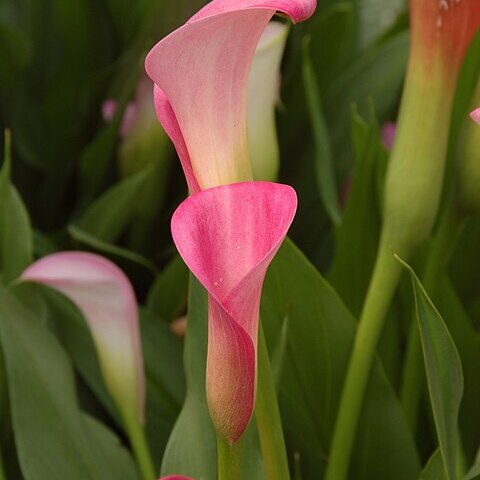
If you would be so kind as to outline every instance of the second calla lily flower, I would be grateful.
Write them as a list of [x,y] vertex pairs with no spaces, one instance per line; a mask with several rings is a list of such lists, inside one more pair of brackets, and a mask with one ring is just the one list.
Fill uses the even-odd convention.
[[61,252],[44,257],[33,264],[24,271],[21,277],[24,280],[46,285],[60,292],[70,299],[83,314],[91,332],[96,347],[103,376],[107,387],[123,418],[128,419],[135,418],[138,422],[143,423],[145,404],[145,384],[136,299],[132,286],[125,274],[114,264],[105,258],[87,252]]
[[159,119],[176,146],[191,192],[219,185],[252,180],[252,175],[247,142],[247,88],[249,72],[256,46],[268,22],[277,11],[289,16],[294,22],[305,20],[313,13],[317,0],[214,0],[204,7],[184,25],[160,41],[149,53],[146,60],[146,71],[155,83],[155,102]]

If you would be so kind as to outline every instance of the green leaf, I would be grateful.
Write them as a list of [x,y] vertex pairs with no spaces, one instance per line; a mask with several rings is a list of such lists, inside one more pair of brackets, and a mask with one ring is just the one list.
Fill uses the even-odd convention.
[[[289,452],[299,454],[303,478],[321,478],[329,447],[339,401],[355,331],[356,321],[335,292],[288,238],[270,266],[263,289],[262,306],[262,321],[271,352],[280,339],[285,317],[289,318],[287,343],[279,395],[280,406]],[[352,476],[355,480],[408,480],[419,477],[420,469],[418,455],[399,402],[377,361],[373,370],[367,391],[351,468]]]
[[430,458],[421,475],[419,480],[447,480],[441,453],[438,448]]
[[[161,475],[176,474],[186,475],[199,479],[212,479],[217,478],[217,468],[216,435],[208,411],[205,390],[205,380],[207,345],[207,296],[202,286],[191,275],[189,301],[188,324],[184,356],[187,385],[187,393],[184,405],[175,425],[168,443],[162,463]],[[252,420],[244,435],[243,445],[241,475],[242,480],[265,480],[255,422]]]
[[33,256],[33,246],[32,233],[28,213],[18,193],[10,181],[11,160],[10,155],[10,133],[6,130],[5,137],[5,156],[3,165],[0,171],[0,264],[1,278],[7,283],[18,277],[23,270],[32,262]]
[[456,480],[456,458],[458,418],[464,387],[461,361],[455,345],[441,316],[433,304],[412,268],[397,256],[398,260],[404,265],[411,275],[415,301],[416,312],[422,345],[431,403],[434,416],[438,439],[444,465],[448,480]]
[[464,480],[474,480],[479,478],[480,476],[480,448],[477,453],[477,455],[474,462],[472,466],[466,475]]
[[179,339],[172,334],[165,323],[155,315],[145,309],[140,314],[142,346],[147,386],[146,431],[157,471],[159,470],[162,457],[173,428],[181,409],[185,396],[185,377],[182,360],[183,346]]
[[318,76],[320,86],[325,87],[335,81],[339,71],[347,65],[355,49],[355,19],[354,8],[351,3],[343,2],[339,2],[327,8],[318,11],[310,25],[309,33],[311,37],[311,51],[315,52],[311,60],[315,71]]
[[325,209],[334,225],[338,225],[341,220],[341,214],[338,199],[338,194],[336,185],[335,174],[333,167],[329,135],[322,110],[321,100],[316,75],[310,58],[309,45],[310,38],[304,38],[303,53],[303,80],[305,91],[311,126],[313,133],[315,152],[315,166],[317,178],[317,184]]
[[67,231],[73,239],[94,249],[95,250],[107,255],[112,255],[135,263],[142,266],[154,274],[157,273],[157,267],[150,260],[135,252],[101,240],[91,235],[78,227],[74,225],[69,225]]
[[7,91],[14,86],[15,81],[18,80],[20,75],[30,60],[31,50],[31,46],[27,36],[19,30],[12,27],[1,21],[0,22],[0,92],[7,97]]
[[119,447],[119,442],[112,434],[86,420],[78,406],[75,393],[73,372],[66,354],[53,335],[40,324],[32,313],[4,289],[0,287],[0,334],[6,365],[13,427],[19,460],[23,475],[26,480],[75,480],[117,478],[128,480],[138,480],[137,473],[131,459],[125,451]]
[[380,161],[380,146],[378,125],[372,112],[370,122],[366,123],[354,109],[352,113],[353,137],[357,160],[342,222],[336,232],[336,246],[333,264],[329,275],[329,279],[347,305],[355,315],[359,315],[369,284],[376,256],[380,226],[380,214],[376,187],[377,173]]
[[464,379],[464,391],[460,410],[459,421],[462,440],[462,447],[467,459],[471,461],[474,457],[480,443],[480,417],[478,413],[478,400],[480,396],[480,377],[477,372],[480,364],[480,352],[478,334],[462,304],[458,295],[451,281],[445,275],[439,282],[439,292],[434,297],[438,309],[441,313],[458,351],[462,363]]
[[95,138],[85,149],[82,154],[79,162],[80,168],[80,177],[81,203],[84,205],[89,203],[100,191],[105,181],[113,160],[118,138],[118,132],[125,109],[132,95],[137,82],[140,66],[136,65],[131,70],[125,81],[121,95],[118,101],[117,108],[111,121],[102,128]]
[[402,32],[388,39],[379,45],[374,45],[367,50],[350,64],[336,79],[329,91],[324,94],[325,115],[331,127],[331,139],[337,167],[344,171],[348,171],[351,157],[351,145],[344,140],[349,137],[351,105],[358,105],[359,112],[363,115],[367,115],[372,102],[379,118],[383,119],[395,108],[402,85],[408,54],[408,35]]
[[89,206],[79,219],[74,222],[75,226],[102,241],[114,243],[125,230],[134,217],[137,209],[136,199],[139,195],[150,175],[153,169],[148,166],[139,172],[124,179],[110,188],[91,204]]
[[136,466],[118,438],[107,428],[103,424],[93,417],[83,414],[82,419],[89,439],[95,447],[96,451],[96,460],[108,465],[108,477],[117,480],[138,480],[139,478]]
[[175,474],[186,475],[195,478],[215,479],[217,474],[216,457],[216,442],[215,433],[209,416],[205,393],[205,381],[207,342],[207,299],[205,291],[197,281],[191,276],[189,301],[188,326],[185,347],[184,359],[187,385],[187,393],[184,405],[168,442],[162,464],[161,475]]
[[147,307],[157,314],[160,317],[168,322],[172,321],[181,314],[185,307],[188,293],[188,269],[180,256],[176,254],[166,267],[156,278],[148,293],[147,300]]

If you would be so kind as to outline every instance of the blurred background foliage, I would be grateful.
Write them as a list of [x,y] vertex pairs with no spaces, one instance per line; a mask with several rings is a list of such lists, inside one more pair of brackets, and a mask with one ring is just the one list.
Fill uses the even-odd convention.
[[[155,270],[151,262],[142,261],[139,256],[149,258],[158,267],[164,265],[173,254],[168,227],[171,212],[185,195],[184,182],[174,153],[167,141],[151,154],[152,162],[163,163],[166,175],[156,175],[159,184],[152,187],[159,194],[150,209],[158,212],[142,239],[128,235],[130,221],[137,213],[134,208],[118,209],[118,202],[128,205],[151,179],[145,178],[125,184],[113,199],[99,207],[106,225],[100,226],[95,218],[99,212],[91,212],[92,203],[115,189],[125,177],[117,157],[118,135],[122,114],[133,95],[142,70],[145,53],[163,36],[181,24],[205,2],[198,0],[75,1],[0,0],[0,126],[11,128],[13,135],[13,180],[27,206],[35,232],[35,254],[81,245],[123,258],[139,277],[139,287],[144,294]],[[281,102],[278,112],[279,135],[282,155],[281,181],[293,184],[300,193],[301,205],[293,235],[316,264],[328,267],[332,248],[325,248],[324,242],[331,242],[331,226],[327,215],[322,213],[322,156],[327,155],[334,166],[334,182],[339,189],[352,172],[355,162],[351,139],[351,108],[356,103],[360,115],[368,117],[370,108],[374,109],[379,120],[394,119],[407,55],[408,40],[404,1],[359,0],[350,2],[320,1],[316,15],[308,22],[293,29],[284,62]],[[315,150],[306,103],[304,85],[300,73],[307,59],[313,66],[315,87],[320,93],[321,104],[314,105],[314,115],[320,116],[325,127],[318,141],[324,145],[323,151]],[[112,122],[106,124],[102,116],[102,103],[108,98],[118,99],[118,109]],[[125,174],[138,173],[138,168]]]
[[[143,162],[125,164],[120,155],[122,118],[142,76],[145,53],[162,37],[180,25],[205,2],[198,0],[0,0],[0,128],[12,130],[12,165],[4,163],[0,177],[0,200],[11,194],[8,209],[0,203],[0,213],[12,220],[14,253],[2,239],[1,265],[12,265],[5,282],[14,279],[34,258],[59,250],[83,249],[109,256],[130,275],[142,306],[142,333],[148,385],[147,430],[155,461],[159,464],[185,395],[182,342],[167,326],[186,311],[189,274],[173,248],[169,226],[172,213],[187,194],[183,173],[167,137],[158,138],[141,152],[130,152],[130,158],[141,157]],[[296,295],[294,279],[282,291],[272,278],[295,258],[299,284],[318,285],[318,290],[298,292],[308,296],[325,295],[324,307],[296,313],[314,323],[308,327],[293,327],[293,343],[318,343],[325,333],[313,321],[327,304],[347,333],[338,333],[338,368],[344,369],[354,325],[364,297],[376,252],[381,214],[383,177],[389,153],[381,138],[381,125],[396,118],[408,53],[408,14],[404,0],[319,0],[314,18],[291,29],[282,68],[282,84],[277,119],[281,158],[280,181],[294,186],[299,196],[299,208],[290,236],[310,260],[331,282],[350,311],[344,308],[295,250],[276,263],[265,287],[271,296]],[[122,436],[111,402],[101,381],[90,336],[76,309],[50,292],[46,307],[29,286],[24,288],[23,299],[45,315],[44,322],[54,332],[74,364],[82,408],[101,419]],[[479,260],[480,218],[473,218],[467,227],[452,262],[451,279],[445,287],[445,309],[456,309],[480,325],[480,270],[469,268]],[[317,397],[294,399],[295,373],[280,396],[288,440],[302,453],[304,478],[318,478],[323,462],[332,425],[325,425],[306,442],[302,435],[322,419],[305,417],[301,433],[296,422],[298,411],[308,412]],[[399,338],[406,338],[412,306],[408,282],[397,298],[380,346],[380,355],[391,386],[398,390],[403,355]],[[480,41],[478,35],[463,68],[454,110],[446,184],[452,184],[457,139],[480,68]],[[468,461],[472,460],[480,439],[475,402],[467,402],[463,416],[464,444]],[[282,351],[283,314],[267,301],[263,309],[278,324],[276,329],[266,323],[267,339],[274,352]],[[460,353],[471,360],[479,358],[477,336],[469,336],[471,326],[454,335]],[[394,403],[393,393],[381,380],[372,387],[380,404],[373,402],[367,416]],[[433,451],[433,436],[419,428],[417,443],[423,461]],[[106,99],[116,99],[117,107],[110,122],[102,117],[102,106]],[[373,465],[362,465],[356,478],[382,478]],[[5,450],[13,449],[8,426],[2,429]],[[12,452],[7,470],[18,473],[17,460]],[[2,186],[9,174],[16,191]],[[306,381],[313,383],[318,372],[313,367]],[[471,388],[475,399],[479,381],[473,379]],[[413,461],[405,469],[415,473],[419,466]],[[331,384],[338,397],[340,376]],[[325,399],[325,407],[335,404],[335,396]],[[34,362],[40,350],[26,360]],[[382,449],[373,440],[369,448]],[[401,425],[399,439],[407,431]],[[361,451],[355,463],[360,469]],[[422,254],[414,262],[422,265]],[[398,478],[412,478],[398,472]]]

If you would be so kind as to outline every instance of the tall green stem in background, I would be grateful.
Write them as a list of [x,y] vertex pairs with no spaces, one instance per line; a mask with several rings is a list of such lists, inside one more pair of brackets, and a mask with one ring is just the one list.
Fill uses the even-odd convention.
[[143,480],[154,480],[156,477],[154,468],[144,430],[137,417],[130,415],[128,416],[124,416],[124,421],[128,437],[129,438],[134,455]]
[[258,346],[258,376],[257,393],[255,413],[264,463],[268,480],[290,480],[290,476],[286,449],[283,434],[280,415],[270,363],[263,328],[260,321],[259,329]]
[[411,24],[411,46],[407,74],[397,126],[397,133],[386,176],[384,204],[384,218],[378,254],[368,292],[360,318],[340,403],[326,471],[325,480],[344,480],[348,475],[350,460],[364,397],[379,338],[383,329],[386,316],[401,275],[401,268],[392,256],[392,250],[407,261],[429,236],[436,217],[442,188],[449,131],[451,110],[459,68],[466,49],[478,25],[478,6],[474,0],[466,0],[447,10],[438,2],[431,0],[410,0]]
[[371,367],[375,357],[376,348],[383,326],[386,315],[402,271],[402,267],[395,259],[387,243],[383,242],[379,252],[364,306],[358,326],[340,404],[332,442],[325,480],[340,480],[347,477],[349,466],[349,462],[354,443],[356,428],[360,415],[364,396],[370,375]]

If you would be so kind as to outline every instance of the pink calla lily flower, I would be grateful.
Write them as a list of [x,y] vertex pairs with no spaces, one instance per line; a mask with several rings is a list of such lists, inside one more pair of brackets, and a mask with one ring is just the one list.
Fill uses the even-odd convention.
[[137,420],[143,424],[145,397],[145,380],[144,376],[136,299],[132,286],[125,274],[112,262],[100,256],[84,252],[62,252],[46,256],[34,263],[23,272],[21,279],[46,285],[60,292],[72,301],[83,314],[90,329],[97,352],[101,369],[107,388],[124,418]]
[[232,184],[205,190],[191,196],[180,205],[173,216],[171,225],[174,242],[183,259],[208,292],[209,304],[209,321],[206,387],[209,410],[217,431],[232,444],[238,440],[248,424],[254,407],[256,375],[256,355],[260,297],[264,277],[269,264],[283,241],[296,211],[297,201],[295,191],[289,186],[265,182],[246,182]]
[[204,7],[185,24],[160,41],[148,54],[145,65],[147,72],[155,84],[155,106],[161,123],[175,145],[183,167],[191,193],[214,186],[252,180],[247,141],[247,115],[246,106],[248,75],[257,44],[264,29],[274,14],[279,11],[297,22],[307,19],[314,11],[317,0],[214,0]]
[[477,123],[480,124],[480,108],[478,108],[474,110],[470,113],[470,117]]

